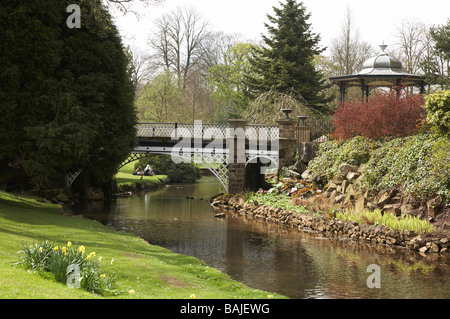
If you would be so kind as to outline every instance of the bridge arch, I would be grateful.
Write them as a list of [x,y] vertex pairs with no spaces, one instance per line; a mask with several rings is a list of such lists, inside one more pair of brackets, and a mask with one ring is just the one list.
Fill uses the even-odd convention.
[[226,154],[197,154],[187,153],[180,155],[179,153],[175,153],[168,154],[167,152],[150,151],[146,152],[132,152],[128,158],[120,165],[118,169],[134,161],[149,157],[152,155],[164,155],[174,157],[179,159],[184,162],[192,162],[201,164],[211,171],[215,177],[219,180],[224,189],[228,192],[228,160]]

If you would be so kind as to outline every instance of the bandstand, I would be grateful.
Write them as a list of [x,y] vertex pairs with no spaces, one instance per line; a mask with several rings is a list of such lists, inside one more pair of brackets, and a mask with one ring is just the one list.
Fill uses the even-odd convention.
[[329,78],[333,82],[340,87],[340,98],[339,102],[342,106],[346,101],[347,89],[350,87],[361,87],[361,99],[367,102],[370,94],[370,90],[376,87],[389,87],[394,88],[397,92],[397,96],[400,96],[401,89],[407,87],[414,87],[418,88],[421,94],[425,92],[426,83],[424,78],[418,75],[409,73],[404,70],[401,62],[396,58],[387,54],[385,51],[388,45],[379,45],[381,51],[378,55],[367,60],[363,63],[361,71],[355,74]]

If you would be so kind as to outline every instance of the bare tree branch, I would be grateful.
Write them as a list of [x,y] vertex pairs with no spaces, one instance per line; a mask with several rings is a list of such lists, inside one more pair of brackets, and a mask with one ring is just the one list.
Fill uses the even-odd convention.
[[346,75],[353,74],[360,70],[362,63],[373,55],[374,51],[371,45],[361,40],[359,32],[355,25],[352,13],[349,7],[347,8],[342,26],[341,33],[339,37],[333,40],[330,49],[332,61],[338,68],[338,75]]
[[135,7],[136,5],[140,5],[146,7],[150,5],[158,5],[162,4],[165,0],[103,0],[104,4],[109,8],[111,9],[113,8],[118,10],[124,14],[131,13],[135,15],[137,17],[139,17],[139,13],[137,9]]

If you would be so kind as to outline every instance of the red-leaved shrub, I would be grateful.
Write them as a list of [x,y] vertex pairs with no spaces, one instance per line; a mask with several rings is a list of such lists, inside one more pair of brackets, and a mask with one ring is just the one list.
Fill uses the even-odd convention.
[[408,94],[398,98],[395,92],[380,92],[376,96],[369,98],[368,103],[359,100],[346,103],[338,108],[334,114],[333,121],[335,128],[333,137],[339,139],[348,139],[357,136],[361,136],[374,139],[385,137],[403,137],[415,134],[418,129],[417,125],[421,117],[424,101],[422,95]]

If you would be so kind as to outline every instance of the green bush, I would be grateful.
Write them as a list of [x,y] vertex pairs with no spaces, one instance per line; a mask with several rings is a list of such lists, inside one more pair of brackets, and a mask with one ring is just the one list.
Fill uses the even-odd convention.
[[380,145],[380,143],[368,138],[358,136],[351,139],[343,141],[337,141],[335,140],[321,144],[316,158],[311,161],[308,167],[312,175],[317,176],[322,184],[326,184],[333,176],[339,172],[339,166],[344,163],[358,166],[365,163],[369,160],[374,149],[377,149]]
[[427,122],[432,125],[432,130],[439,134],[448,136],[450,133],[450,91],[439,91],[433,94],[428,95],[425,99],[426,101],[425,106],[424,106],[427,111]]
[[418,198],[426,199],[435,195],[437,195],[446,201],[450,201],[450,194],[449,189],[450,177],[449,173],[450,169],[449,159],[450,155],[450,144],[445,137],[438,137],[427,134],[422,134],[409,137],[395,139],[386,143],[376,150],[373,153],[366,165],[362,180],[362,186],[381,191],[396,187],[401,187],[403,192],[411,194]]
[[310,162],[308,168],[313,176],[317,176],[323,186],[339,172],[339,166],[343,163],[355,165],[365,164],[365,169],[362,175],[361,187],[381,191],[396,187],[401,188],[404,193],[411,194],[418,198],[427,199],[436,195],[446,202],[450,202],[450,142],[448,137],[429,134],[420,134],[412,136],[385,141],[380,140],[376,141],[361,137],[357,137],[344,141],[332,141],[321,144],[316,158]]

